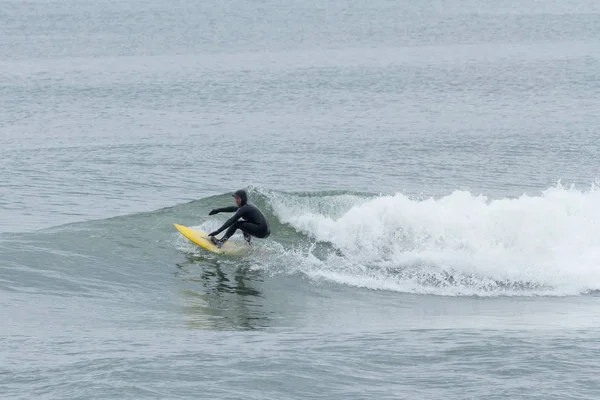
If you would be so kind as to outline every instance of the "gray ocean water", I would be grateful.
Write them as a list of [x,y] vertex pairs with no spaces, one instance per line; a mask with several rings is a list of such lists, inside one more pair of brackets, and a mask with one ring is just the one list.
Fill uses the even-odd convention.
[[[590,0],[506,1],[477,0],[377,1],[174,1],[0,0],[0,397],[15,399],[163,398],[254,399],[599,399],[600,395],[600,2]],[[230,193],[244,187],[270,220],[273,233],[243,257],[224,257],[206,253],[176,232],[173,222],[209,231],[220,226],[229,215],[207,216],[210,209],[234,204]]]

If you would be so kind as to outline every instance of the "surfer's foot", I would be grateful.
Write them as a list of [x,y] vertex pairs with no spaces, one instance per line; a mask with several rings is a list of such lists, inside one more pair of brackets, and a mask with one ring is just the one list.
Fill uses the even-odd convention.
[[213,244],[219,248],[221,248],[223,244],[223,241],[211,235],[210,240]]

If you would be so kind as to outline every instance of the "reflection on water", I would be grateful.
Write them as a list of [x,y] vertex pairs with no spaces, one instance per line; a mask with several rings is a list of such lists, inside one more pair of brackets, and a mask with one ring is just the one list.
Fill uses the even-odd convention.
[[241,260],[230,260],[223,258],[211,258],[187,255],[187,261],[176,265],[175,276],[179,278],[183,286],[181,290],[183,311],[188,319],[188,327],[195,329],[222,330],[250,330],[263,328],[269,325],[268,313],[263,310],[262,294],[256,287],[262,283],[262,277],[260,271],[253,270],[250,265]]

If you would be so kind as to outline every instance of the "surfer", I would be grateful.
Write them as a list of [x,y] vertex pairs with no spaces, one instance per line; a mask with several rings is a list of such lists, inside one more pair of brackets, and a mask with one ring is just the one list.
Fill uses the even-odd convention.
[[[243,232],[244,238],[251,245],[251,237],[264,238],[270,236],[270,227],[268,221],[262,212],[253,204],[249,201],[245,190],[238,190],[233,195],[236,202],[236,206],[217,208],[210,211],[208,215],[213,215],[222,212],[235,212],[235,214],[230,218],[217,230],[209,234],[210,240],[219,248],[239,229]],[[216,236],[225,229],[228,229],[221,239],[217,239]]]

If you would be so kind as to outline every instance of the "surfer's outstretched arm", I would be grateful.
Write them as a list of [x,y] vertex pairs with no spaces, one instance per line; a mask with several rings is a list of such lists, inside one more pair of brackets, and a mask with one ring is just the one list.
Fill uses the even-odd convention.
[[229,207],[217,208],[210,211],[209,214],[209,215],[213,215],[222,212],[235,212],[237,211],[239,207],[235,206],[231,206]]

